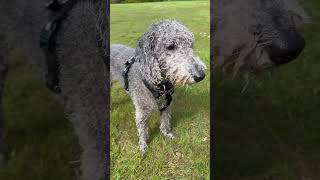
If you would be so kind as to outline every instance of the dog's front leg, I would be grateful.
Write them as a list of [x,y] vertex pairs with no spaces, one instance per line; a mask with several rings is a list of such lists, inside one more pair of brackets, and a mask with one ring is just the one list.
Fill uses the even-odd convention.
[[147,141],[149,138],[148,129],[147,120],[149,116],[150,113],[147,112],[141,109],[137,109],[139,110],[136,110],[136,125],[138,130],[139,146],[142,153],[145,153],[147,149]]
[[142,153],[145,153],[147,149],[147,142],[149,137],[148,130],[148,126],[147,121],[149,116],[152,110],[147,107],[142,107],[138,105],[136,105],[136,124],[138,132],[139,144],[140,149]]
[[[108,146],[107,131],[108,106],[104,100],[106,97],[103,95],[96,93],[97,94],[92,94],[98,97],[96,98],[90,95],[86,96],[89,100],[88,104],[82,99],[78,97],[80,100],[72,99],[76,97],[68,97],[72,102],[68,100],[66,109],[67,115],[72,123],[73,123],[75,132],[78,137],[79,143],[82,149],[81,160],[81,171],[82,171],[80,179],[83,180],[104,180],[107,178],[108,172],[107,166],[108,160],[106,155],[108,148],[105,148]],[[96,103],[92,102],[96,100]]]
[[165,136],[171,139],[174,139],[175,137],[176,136],[172,133],[170,125],[171,115],[171,105],[170,105],[164,110],[160,111],[160,130],[163,134]]

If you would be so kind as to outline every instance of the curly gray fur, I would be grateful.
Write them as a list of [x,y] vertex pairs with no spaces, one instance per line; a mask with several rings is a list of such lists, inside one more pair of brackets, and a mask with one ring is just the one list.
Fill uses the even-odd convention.
[[[136,113],[136,124],[138,131],[139,142],[140,150],[144,153],[147,148],[148,133],[147,120],[152,110],[162,104],[161,100],[154,97],[151,92],[142,81],[147,82],[152,88],[156,88],[160,83],[166,80],[170,81],[173,85],[183,84],[191,84],[196,83],[195,77],[200,77],[204,78],[204,72],[205,66],[201,60],[193,53],[194,38],[192,33],[184,26],[180,23],[174,20],[162,20],[151,25],[147,32],[140,38],[136,49],[131,48],[124,45],[111,45],[110,68],[112,82],[118,79],[123,86],[124,82],[122,72],[125,67],[124,63],[134,57],[135,61],[128,72],[129,90],[128,94],[132,98]],[[166,110],[161,111],[160,124],[160,130],[165,136],[172,139],[174,135],[171,130],[170,125],[171,104]]]
[[[109,175],[107,164],[108,158],[107,147],[108,149],[108,131],[109,105],[108,68],[104,63],[107,62],[103,57],[107,58],[109,46],[108,27],[108,11],[109,6],[107,0],[79,0],[68,16],[63,22],[57,37],[57,54],[60,65],[60,85],[62,91],[58,98],[64,106],[66,115],[72,123],[82,149],[81,162],[81,179],[90,180],[106,179]],[[46,69],[44,55],[39,46],[39,40],[41,28],[45,25],[48,17],[45,8],[46,0],[32,0],[28,1],[20,0],[0,0],[0,48],[0,85],[3,84],[5,71],[4,64],[13,51],[23,53],[31,63],[37,66],[43,80]],[[5,144],[2,140],[0,143]]]
[[[213,63],[217,66],[235,72],[239,70],[244,70],[255,71],[274,66],[269,57],[268,53],[264,50],[275,38],[279,38],[278,35],[282,28],[291,29],[295,29],[305,23],[309,22],[309,19],[302,7],[298,4],[297,0],[218,0],[211,5],[211,15],[213,18],[211,26],[212,42],[211,55],[213,55]],[[275,23],[276,20],[278,24]]]

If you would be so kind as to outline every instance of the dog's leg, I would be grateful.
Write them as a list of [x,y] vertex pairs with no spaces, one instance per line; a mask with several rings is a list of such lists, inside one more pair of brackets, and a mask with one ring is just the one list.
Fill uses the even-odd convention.
[[93,1],[79,1],[70,13],[67,19],[62,23],[59,35],[57,37],[57,44],[59,44],[58,58],[59,64],[59,85],[61,88],[61,98],[64,104],[66,114],[72,123],[82,149],[81,160],[81,180],[103,180],[108,179],[109,175],[109,157],[108,153],[109,147],[109,81],[109,65],[104,64],[110,59],[102,51],[110,49],[96,45],[102,40],[108,42],[108,38],[107,34],[100,36],[100,29],[96,29],[101,25],[104,28],[108,28],[106,16],[103,14],[100,20],[95,11],[98,5],[103,5],[101,12],[108,11],[106,4],[107,0],[100,3],[93,3]]
[[[103,152],[104,147],[102,146],[105,146],[105,142],[102,142],[98,139],[102,139],[102,137],[98,137],[101,135],[96,134],[97,129],[88,126],[88,124],[83,124],[82,128],[81,126],[76,127],[75,128],[77,132],[79,140],[79,144],[80,144],[82,148],[81,163],[82,176],[81,179],[84,180],[89,180],[93,179],[102,180],[106,178],[104,172],[106,167],[104,165],[106,159],[101,155],[107,152]],[[100,125],[103,126],[103,124]]]
[[175,137],[176,136],[172,133],[170,125],[171,115],[171,105],[169,105],[165,110],[161,111],[160,112],[160,130],[163,134],[165,136],[171,139],[174,139]]
[[[135,109],[136,109],[135,113],[136,117],[136,124],[138,132],[139,144],[140,149],[142,153],[145,153],[147,149],[147,142],[149,138],[148,130],[148,126],[147,121],[149,116],[150,116],[152,109],[150,106],[142,102],[138,103],[140,102],[134,100]],[[141,100],[139,97],[137,98],[132,98]]]
[[[82,175],[81,180],[104,180],[108,175],[108,157],[107,152],[109,144],[108,134],[109,134],[108,128],[109,124],[108,120],[109,118],[109,90],[106,84],[106,79],[108,79],[102,60],[97,56],[90,61],[84,58],[72,59],[75,57],[69,56],[69,61],[81,63],[84,66],[77,66],[80,67],[85,67],[88,69],[77,69],[75,65],[73,68],[68,68],[62,63],[61,80],[62,93],[65,106],[65,111],[67,115],[72,123],[82,149],[81,160],[81,167]],[[78,75],[78,71],[84,74],[82,75]],[[87,63],[91,63],[91,67]]]
[[148,130],[147,119],[149,117],[150,113],[146,112],[141,109],[137,109],[139,110],[136,110],[136,125],[138,130],[139,146],[142,153],[145,153],[147,149],[147,141],[149,138]]
[[4,136],[3,132],[4,128],[4,119],[2,109],[2,93],[4,86],[6,76],[7,72],[7,66],[4,62],[4,46],[3,48],[1,44],[3,41],[1,41],[1,36],[0,38],[0,76],[0,167],[4,164],[6,155],[8,151],[8,149],[3,137]]
[[[81,169],[82,173],[81,180],[104,180],[108,174],[107,164],[109,160],[107,158],[107,151],[109,144],[107,137],[108,123],[108,97],[107,90],[103,88],[103,79],[99,79],[99,81],[93,82],[88,78],[88,81],[79,85],[76,89],[75,86],[70,88],[70,92],[65,94],[65,98],[66,113],[73,125],[80,144],[82,148],[81,161]],[[61,77],[62,87],[64,87],[64,78]],[[97,74],[96,79],[100,78]],[[64,89],[62,89],[62,93],[64,93]]]

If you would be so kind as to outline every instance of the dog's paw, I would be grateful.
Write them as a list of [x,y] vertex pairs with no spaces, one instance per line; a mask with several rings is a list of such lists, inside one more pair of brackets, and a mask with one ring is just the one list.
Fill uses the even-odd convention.
[[143,142],[139,143],[140,150],[142,154],[145,154],[147,150],[147,143],[146,142]]
[[163,133],[164,135],[165,136],[170,139],[175,139],[176,138],[174,134],[175,133],[170,132],[168,133]]
[[169,133],[165,136],[171,139],[175,139],[176,138],[174,134],[171,132]]

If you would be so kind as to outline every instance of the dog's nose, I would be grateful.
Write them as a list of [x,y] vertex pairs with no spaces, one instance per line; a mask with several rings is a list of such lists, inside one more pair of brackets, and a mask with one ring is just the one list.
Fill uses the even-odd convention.
[[205,74],[204,71],[200,71],[195,75],[194,74],[193,79],[196,81],[194,82],[199,82],[205,78]]
[[270,49],[270,59],[276,64],[284,64],[289,62],[293,60],[298,57],[299,54],[301,53],[305,46],[305,41],[302,35],[292,28],[291,30],[289,30],[283,31],[279,33],[279,38],[277,38],[272,42],[269,51]]

